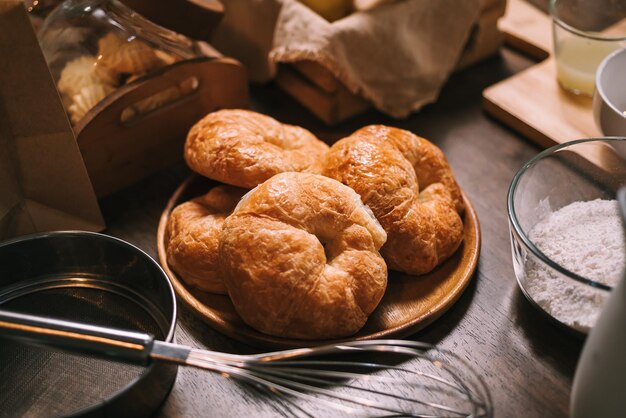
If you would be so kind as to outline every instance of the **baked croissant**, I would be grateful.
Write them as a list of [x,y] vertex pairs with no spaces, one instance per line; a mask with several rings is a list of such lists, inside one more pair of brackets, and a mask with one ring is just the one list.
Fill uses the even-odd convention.
[[245,110],[220,110],[207,115],[192,127],[186,139],[184,155],[188,166],[197,173],[215,180],[240,187],[251,188],[279,173],[289,171],[311,172],[316,170],[320,161],[329,147],[304,128],[283,124],[268,116]]
[[335,179],[352,188],[360,195],[364,203],[369,206],[389,236],[381,252],[390,269],[417,275],[429,272],[456,251],[463,239],[463,225],[460,215],[465,208],[461,191],[454,178],[448,163],[442,151],[427,140],[404,130],[380,125],[371,125],[363,128],[332,145],[322,165],[322,174]]
[[228,186],[216,186],[204,195],[183,203],[176,207],[170,215],[166,229],[165,238],[165,244],[168,263],[179,275],[183,281],[202,290],[213,293],[227,293],[218,269],[218,249],[220,233],[225,219],[233,210],[246,190]]
[[245,322],[257,330],[276,336],[309,339],[320,339],[344,337],[357,332],[364,324],[383,296],[387,281],[387,268],[378,251],[385,241],[386,234],[373,215],[353,190],[330,178],[308,173],[287,172],[276,175],[246,194],[230,216],[224,222],[219,245],[220,265],[226,287],[236,310]]

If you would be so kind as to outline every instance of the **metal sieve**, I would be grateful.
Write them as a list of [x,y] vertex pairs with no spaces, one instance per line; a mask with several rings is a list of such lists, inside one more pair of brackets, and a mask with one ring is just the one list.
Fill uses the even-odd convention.
[[[100,234],[85,232],[56,232],[28,236],[0,243],[0,308],[13,311],[147,333],[163,341],[173,342],[176,317],[176,306],[174,292],[166,276],[157,263],[140,249],[121,240]],[[8,340],[0,340],[0,417],[28,416],[135,417],[148,416],[160,405],[172,386],[176,375],[176,366],[157,362],[145,367],[25,345]]]

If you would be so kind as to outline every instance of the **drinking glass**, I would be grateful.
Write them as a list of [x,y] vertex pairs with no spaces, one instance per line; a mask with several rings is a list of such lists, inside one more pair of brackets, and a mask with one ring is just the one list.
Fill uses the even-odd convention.
[[598,66],[605,57],[618,48],[626,46],[626,1],[622,0],[550,0],[549,9],[552,20],[554,51],[557,70],[557,80],[564,89],[578,95],[593,96],[595,81],[595,73]]

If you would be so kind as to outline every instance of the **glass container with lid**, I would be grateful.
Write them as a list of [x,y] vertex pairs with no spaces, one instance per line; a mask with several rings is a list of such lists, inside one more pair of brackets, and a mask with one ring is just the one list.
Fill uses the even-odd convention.
[[[152,23],[117,0],[65,0],[46,17],[38,34],[40,44],[72,124],[76,124],[99,102],[118,88],[136,81],[158,69],[178,62],[199,56],[191,39]],[[191,80],[173,86],[128,108],[122,116],[122,120],[127,119],[138,113],[144,113],[176,99],[197,88]]]

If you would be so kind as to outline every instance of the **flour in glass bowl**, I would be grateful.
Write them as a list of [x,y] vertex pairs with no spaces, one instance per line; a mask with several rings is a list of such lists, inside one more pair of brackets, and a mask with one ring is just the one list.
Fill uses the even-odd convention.
[[[550,214],[530,230],[529,237],[536,247],[555,263],[580,276],[614,287],[622,276],[626,267],[626,245],[617,200],[598,200],[572,203]],[[582,332],[588,332],[594,325],[608,293],[563,276],[537,260],[529,258],[526,263],[526,290],[536,303],[558,320]]]

